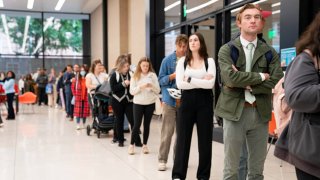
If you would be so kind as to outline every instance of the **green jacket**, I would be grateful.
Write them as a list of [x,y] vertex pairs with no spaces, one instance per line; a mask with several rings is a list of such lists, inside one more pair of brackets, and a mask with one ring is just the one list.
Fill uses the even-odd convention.
[[[281,69],[279,57],[274,49],[262,41],[258,40],[256,50],[255,48],[253,59],[252,68],[251,72],[245,72],[246,62],[245,54],[240,41],[239,37],[234,40],[234,45],[239,51],[239,57],[236,65],[239,71],[235,72],[232,68],[233,63],[230,54],[230,47],[226,44],[219,49],[218,60],[221,72],[221,78],[223,83],[223,87],[220,94],[215,111],[216,115],[228,120],[238,121],[240,119],[244,106],[245,101],[244,88],[247,86],[251,86],[253,95],[255,95],[257,108],[262,120],[265,122],[269,121],[271,117],[272,105],[271,101],[272,93],[272,89],[283,76],[282,67]],[[269,65],[270,80],[262,81],[261,77],[259,73],[265,72],[267,69],[267,61],[264,54],[271,49],[273,55],[273,59]]]

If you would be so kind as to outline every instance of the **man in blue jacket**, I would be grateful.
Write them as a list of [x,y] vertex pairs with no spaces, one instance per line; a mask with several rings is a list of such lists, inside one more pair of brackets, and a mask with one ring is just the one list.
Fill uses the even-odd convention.
[[168,88],[176,88],[176,84],[175,79],[176,75],[175,73],[176,65],[178,60],[185,55],[187,49],[188,37],[183,34],[176,36],[175,46],[176,44],[176,51],[171,54],[163,59],[160,69],[158,78],[161,88],[163,107],[162,118],[161,139],[158,158],[159,162],[158,171],[166,171],[166,165],[170,148],[172,136],[173,136],[176,122],[177,111],[176,100],[169,95]]

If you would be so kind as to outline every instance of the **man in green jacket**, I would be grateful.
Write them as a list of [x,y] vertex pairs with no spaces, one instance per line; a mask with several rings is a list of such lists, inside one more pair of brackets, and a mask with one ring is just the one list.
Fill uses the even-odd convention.
[[[247,4],[242,7],[237,15],[237,24],[240,29],[241,35],[233,41],[232,46],[238,51],[238,58],[235,65],[231,55],[231,46],[227,44],[221,47],[218,56],[219,65],[221,70],[221,75],[223,86],[221,93],[218,100],[215,113],[224,119],[224,142],[225,146],[224,151],[225,155],[224,166],[224,179],[237,179],[239,163],[240,153],[243,143],[247,142],[248,156],[248,180],[255,180],[263,179],[263,168],[267,150],[268,128],[268,122],[271,117],[272,106],[271,105],[272,89],[279,80],[284,76],[280,64],[279,57],[274,49],[257,38],[257,34],[260,30],[258,25],[262,18],[261,13],[261,9],[252,4]],[[270,50],[272,54],[272,59],[268,62],[266,54]]]

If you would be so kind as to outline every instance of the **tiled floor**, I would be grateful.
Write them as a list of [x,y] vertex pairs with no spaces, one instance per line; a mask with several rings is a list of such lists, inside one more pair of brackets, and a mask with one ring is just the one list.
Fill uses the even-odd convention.
[[[149,142],[149,146],[151,153],[146,155],[141,153],[141,148],[136,148],[136,154],[132,156],[127,154],[128,142],[125,143],[125,147],[121,148],[114,144],[111,144],[111,135],[103,135],[99,140],[95,135],[87,136],[84,129],[80,131],[75,130],[75,122],[70,122],[65,119],[65,114],[62,110],[50,108],[43,106],[39,107],[35,106],[35,114],[25,112],[18,115],[15,121],[5,121],[5,126],[0,129],[0,180],[101,180],[122,180],[126,179],[135,180],[169,180],[171,176],[172,164],[172,154],[169,155],[168,170],[164,172],[157,171],[157,154],[159,143],[161,122],[156,117],[152,122],[151,132]],[[273,152],[273,146],[267,157],[264,174],[266,180],[296,180],[294,169],[291,165],[283,162],[283,167],[280,169],[280,160],[275,158],[272,154]],[[221,180],[223,168],[223,144],[213,142],[213,151],[211,177],[212,180]],[[197,142],[194,133],[189,163],[188,180],[195,180],[198,157],[197,156]],[[126,134],[128,140],[131,134]]]

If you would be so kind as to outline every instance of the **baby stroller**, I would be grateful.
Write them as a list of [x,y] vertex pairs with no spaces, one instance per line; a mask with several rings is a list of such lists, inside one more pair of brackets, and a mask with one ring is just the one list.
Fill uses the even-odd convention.
[[95,92],[90,94],[93,107],[92,114],[93,112],[93,122],[91,126],[89,124],[87,127],[87,135],[90,136],[91,130],[94,129],[96,134],[99,139],[102,132],[103,133],[107,133],[112,129],[113,129],[115,118],[113,115],[112,109],[110,105],[109,106],[110,98],[110,94],[106,88],[105,86],[109,86],[105,84],[109,82],[106,82],[102,84],[103,85],[97,87],[96,90],[92,90]]

